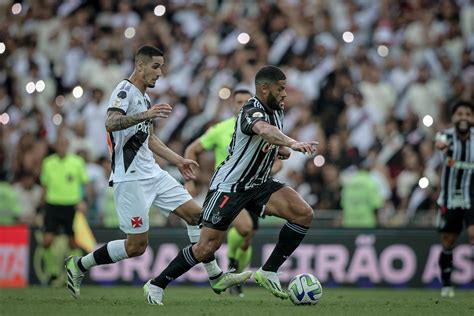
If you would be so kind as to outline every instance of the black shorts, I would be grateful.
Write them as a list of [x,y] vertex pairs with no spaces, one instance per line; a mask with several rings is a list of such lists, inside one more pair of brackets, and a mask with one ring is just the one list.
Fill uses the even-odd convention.
[[44,225],[44,231],[50,233],[58,234],[63,233],[69,236],[74,236],[73,227],[73,222],[75,214],[75,205],[58,205],[46,204],[45,210]]
[[254,212],[248,211],[248,215],[249,214],[252,221],[253,227],[254,230],[258,230],[259,226],[259,214],[257,214]]
[[474,208],[466,209],[459,208],[453,209],[449,209],[443,206],[438,206],[438,218],[437,227],[439,232],[460,233],[463,228],[463,224],[467,227],[474,225]]
[[253,223],[258,226],[258,217],[263,216],[265,205],[268,201],[273,193],[285,186],[285,184],[274,179],[270,179],[266,182],[259,186],[244,192],[236,192],[228,193],[214,190],[208,192],[204,203],[200,221],[203,226],[212,228],[223,231],[226,231],[240,211],[245,208],[251,216]]

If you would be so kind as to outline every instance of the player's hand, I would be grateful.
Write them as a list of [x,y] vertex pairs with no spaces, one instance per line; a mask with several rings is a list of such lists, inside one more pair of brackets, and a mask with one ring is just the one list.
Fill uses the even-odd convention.
[[184,159],[177,166],[179,170],[183,176],[186,181],[193,180],[196,178],[195,168],[199,168],[199,164],[195,161],[193,160],[187,159],[182,158]]
[[148,110],[149,118],[149,119],[162,118],[167,118],[172,109],[172,107],[168,104],[165,103],[161,104],[154,105]]
[[291,154],[291,151],[286,147],[284,147],[280,146],[278,151],[277,158],[279,158],[281,160],[285,160],[289,158]]
[[438,132],[436,135],[435,140],[435,146],[437,150],[443,151],[447,149],[448,145],[449,145],[447,136],[444,134]]
[[318,142],[314,141],[310,142],[297,142],[293,143],[290,147],[292,150],[301,152],[308,155],[312,155],[316,153],[317,149]]

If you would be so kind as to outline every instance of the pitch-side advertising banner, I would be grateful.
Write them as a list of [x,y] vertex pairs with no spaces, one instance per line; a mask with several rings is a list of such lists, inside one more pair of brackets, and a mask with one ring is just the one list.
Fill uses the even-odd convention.
[[[317,276],[325,286],[390,287],[440,287],[439,278],[438,257],[441,250],[438,233],[428,230],[353,230],[331,229],[312,229],[306,237],[302,245],[297,249],[280,270],[282,282],[288,283],[294,274],[311,273]],[[150,231],[150,244],[145,254],[140,257],[126,260],[115,264],[94,267],[84,282],[89,283],[113,285],[126,284],[142,284],[151,278],[157,276],[176,255],[180,249],[189,243],[185,228],[161,228]],[[460,238],[460,242],[454,252],[454,260],[455,270],[452,275],[452,281],[457,287],[474,288],[473,280],[474,270],[471,248],[467,242],[467,238],[464,233]],[[253,243],[253,257],[250,269],[255,270],[268,258],[278,237],[279,230],[266,228],[259,231]],[[207,275],[202,265],[198,265],[174,282],[193,283],[207,283]],[[95,230],[94,233],[99,245],[111,240],[125,238],[118,230]],[[224,244],[216,254],[219,264],[224,270],[227,266],[226,248]],[[34,273],[29,277],[34,281]]]
[[0,226],[0,288],[13,287],[25,287],[28,283],[28,263],[29,261],[28,248],[29,239],[28,234],[29,234],[28,227],[24,225],[17,225],[13,226]]

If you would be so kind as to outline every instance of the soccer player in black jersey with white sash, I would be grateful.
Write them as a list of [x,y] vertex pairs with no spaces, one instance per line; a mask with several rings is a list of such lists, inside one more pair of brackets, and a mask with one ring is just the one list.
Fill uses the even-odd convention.
[[271,215],[287,219],[287,223],[281,229],[277,243],[267,262],[254,274],[255,281],[279,298],[285,299],[289,296],[282,288],[276,271],[299,245],[303,239],[313,219],[313,210],[296,191],[271,177],[271,168],[276,157],[283,159],[290,157],[290,149],[312,155],[316,150],[317,142],[299,142],[282,133],[284,100],[286,96],[286,76],[279,68],[272,66],[265,66],[258,71],[255,78],[256,96],[250,99],[243,107],[237,118],[235,129],[226,160],[215,171],[201,214],[203,226],[199,242],[182,250],[161,274],[151,282],[161,293],[168,284],[211,255],[221,246],[229,226],[243,208],[260,215]]
[[441,189],[438,200],[439,209],[438,220],[438,228],[441,234],[442,251],[439,258],[439,262],[442,284],[441,297],[454,297],[454,291],[451,281],[451,273],[453,269],[453,250],[464,225],[467,229],[469,241],[474,250],[474,187],[471,182],[474,169],[474,120],[474,107],[471,102],[460,101],[453,105],[451,113],[453,127],[436,136],[436,146],[443,154],[443,166],[441,180]]

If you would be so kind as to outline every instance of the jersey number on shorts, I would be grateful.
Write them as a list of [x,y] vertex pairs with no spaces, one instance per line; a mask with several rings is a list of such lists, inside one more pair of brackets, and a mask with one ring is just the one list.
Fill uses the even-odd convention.
[[219,206],[219,208],[221,208],[222,209],[228,201],[230,199],[228,195],[224,195],[223,198],[223,200]]

